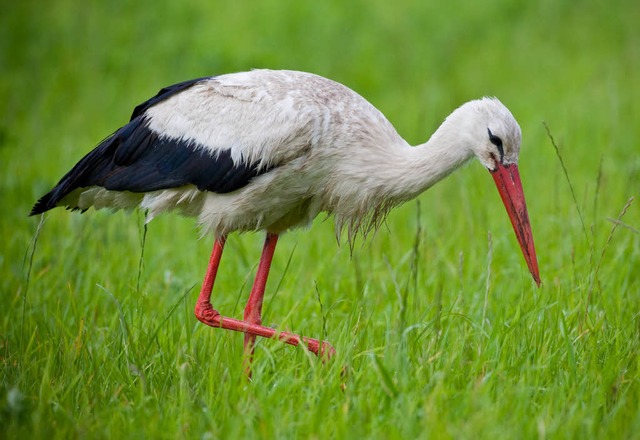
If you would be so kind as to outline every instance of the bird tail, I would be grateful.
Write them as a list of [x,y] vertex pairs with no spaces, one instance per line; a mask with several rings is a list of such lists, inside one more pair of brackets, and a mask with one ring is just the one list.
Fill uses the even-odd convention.
[[[105,139],[93,150],[84,157],[66,174],[61,179],[56,186],[38,200],[33,207],[29,215],[32,216],[43,213],[59,205],[65,197],[78,188],[89,186],[93,183],[89,181],[89,176],[91,168],[104,168],[104,162],[109,160],[105,155],[106,150],[110,149],[114,136],[117,132]],[[80,209],[70,205],[70,209]]]
[[[154,150],[146,148],[154,143],[155,134],[147,130],[144,115],[150,107],[210,77],[203,77],[172,85],[159,91],[157,95],[136,107],[131,117],[130,122],[102,141],[99,145],[76,164],[58,183],[53,189],[38,200],[30,212],[30,216],[43,213],[57,206],[62,202],[64,198],[76,189],[94,185],[114,187],[107,189],[122,190],[143,191],[159,188],[154,188],[145,181],[140,182],[135,168],[128,170],[125,166],[118,170],[118,165],[129,165],[139,159],[139,156]],[[127,147],[117,151],[122,142],[127,142]],[[163,181],[162,185],[174,186],[174,182]],[[71,205],[70,209],[82,209]],[[118,180],[119,175],[124,177]]]
[[[79,176],[78,174],[73,172],[77,170],[74,168],[62,178],[58,184],[35,203],[30,212],[29,216],[38,215],[56,207],[66,196],[76,189],[82,186],[78,184]],[[72,206],[71,209],[75,209]]]
[[57,203],[62,197],[58,194],[57,187],[55,188],[40,198],[33,207],[29,215],[32,216],[43,213],[55,207]]

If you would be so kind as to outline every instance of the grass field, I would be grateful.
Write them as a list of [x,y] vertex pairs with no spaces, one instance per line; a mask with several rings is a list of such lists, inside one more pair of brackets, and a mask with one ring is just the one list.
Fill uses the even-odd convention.
[[[381,0],[336,1],[123,1],[98,2],[25,0],[0,4],[0,439],[66,438],[640,438],[640,30],[640,6],[637,1],[390,2]],[[81,215],[55,210],[47,214],[38,234],[40,218],[26,218],[31,206],[92,146],[126,121],[133,107],[169,84],[196,77],[260,67],[308,70],[348,84],[382,110],[411,144],[422,143],[448,113],[464,101],[486,95],[497,95],[519,119],[524,135],[520,164],[544,285],[537,289],[528,273],[506,215],[487,172],[476,161],[391,214],[384,228],[349,254],[348,246],[335,246],[332,222],[319,219],[311,228],[282,236],[267,289],[264,322],[312,336],[325,336],[337,348],[337,358],[325,365],[305,351],[266,340],[259,341],[250,384],[242,376],[242,336],[201,326],[191,314],[210,252],[211,237],[199,240],[194,220],[168,214],[150,223],[143,249],[142,215],[91,211]],[[240,317],[264,238],[259,233],[230,237],[214,295],[218,310]]]

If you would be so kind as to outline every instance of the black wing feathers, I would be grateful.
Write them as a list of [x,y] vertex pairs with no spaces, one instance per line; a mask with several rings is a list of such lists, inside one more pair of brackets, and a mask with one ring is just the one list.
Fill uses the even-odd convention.
[[252,178],[268,171],[273,167],[259,167],[255,164],[233,162],[230,150],[221,150],[214,152],[187,140],[164,137],[149,128],[144,112],[154,104],[197,83],[199,79],[182,83],[163,89],[155,97],[136,107],[131,121],[102,142],[75,165],[60,181],[57,186],[39,200],[34,206],[30,215],[38,214],[53,208],[67,195],[78,188],[96,186],[115,191],[145,192],[178,187],[191,184],[203,191],[222,193],[232,192],[248,184]]
[[195,84],[204,80],[214,78],[212,77],[202,77],[200,78],[194,79],[175,84],[161,89],[156,96],[136,106],[131,116],[130,121],[141,115],[149,108],[157,103],[162,101],[173,95],[174,95],[190,87]]
[[109,190],[120,191],[144,192],[178,187],[189,184],[197,186],[200,190],[221,193],[227,193],[243,187],[254,177],[267,170],[250,165],[234,163],[229,150],[222,150],[216,154],[187,141],[162,137],[150,130],[144,121],[135,120],[128,125],[138,125],[127,138],[121,139],[118,133],[114,136],[120,143],[116,149],[108,166],[93,171],[91,178],[84,186],[100,186]]

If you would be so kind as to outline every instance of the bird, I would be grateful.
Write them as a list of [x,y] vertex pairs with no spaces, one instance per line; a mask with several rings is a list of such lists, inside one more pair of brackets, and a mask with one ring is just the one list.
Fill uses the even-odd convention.
[[[212,235],[214,244],[194,313],[198,320],[209,326],[244,333],[244,352],[251,363],[257,337],[274,338],[292,345],[304,344],[313,354],[328,359],[337,352],[329,342],[263,326],[261,320],[264,293],[278,238],[288,230],[309,225],[318,214],[333,215],[338,241],[345,232],[350,242],[359,234],[365,235],[381,225],[392,208],[416,197],[474,157],[490,172],[505,207],[529,271],[538,287],[541,283],[536,253],[518,166],[522,132],[512,113],[496,97],[483,97],[462,104],[449,115],[425,143],[413,147],[403,139],[382,112],[351,88],[319,75],[297,71],[259,69],[188,80],[162,89],[154,96],[136,107],[127,123],[97,145],[66,173],[54,188],[35,203],[29,215],[41,214],[57,206],[84,212],[91,207],[146,211],[146,222],[169,210],[195,217],[204,235]],[[241,320],[224,316],[211,305],[212,292],[228,234],[260,230],[266,235],[254,282]]]

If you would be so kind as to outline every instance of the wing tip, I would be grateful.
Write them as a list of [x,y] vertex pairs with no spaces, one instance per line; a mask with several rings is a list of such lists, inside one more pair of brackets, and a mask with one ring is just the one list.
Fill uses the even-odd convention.
[[34,216],[45,212],[55,207],[56,207],[57,202],[54,198],[53,191],[51,191],[43,196],[35,203],[30,212],[28,216]]

